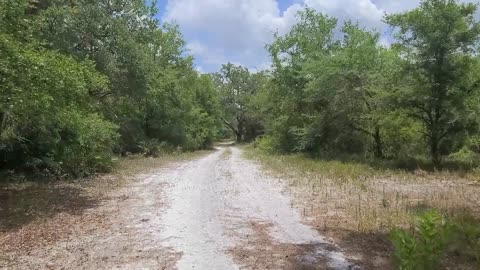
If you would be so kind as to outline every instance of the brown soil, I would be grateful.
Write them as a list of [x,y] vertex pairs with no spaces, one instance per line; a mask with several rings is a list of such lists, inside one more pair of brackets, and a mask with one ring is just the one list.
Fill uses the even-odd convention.
[[[280,243],[274,240],[269,234],[269,230],[273,224],[267,224],[257,221],[253,221],[249,224],[253,233],[244,238],[240,243],[230,250],[230,252],[241,269],[275,269],[298,270],[314,270],[331,269],[326,266],[328,262],[324,261],[315,260],[315,262],[308,260],[308,254],[313,254],[318,247],[313,244],[296,244]],[[328,248],[326,245],[324,248]]]

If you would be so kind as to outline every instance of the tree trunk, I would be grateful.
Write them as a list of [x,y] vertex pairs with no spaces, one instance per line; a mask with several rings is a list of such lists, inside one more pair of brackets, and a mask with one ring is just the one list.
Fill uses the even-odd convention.
[[241,143],[242,142],[242,138],[241,134],[236,131],[235,130],[236,141],[237,143]]
[[439,150],[439,141],[437,137],[437,134],[434,134],[434,131],[432,131],[432,135],[430,139],[430,145],[431,159],[435,170],[436,169],[440,169],[441,167],[441,158]]
[[242,121],[238,121],[238,126],[236,136],[237,134],[237,142],[240,143],[244,141],[244,123]]
[[3,112],[0,112],[0,135],[2,134],[5,128],[7,119],[7,113]]
[[145,96],[144,103],[145,107],[144,116],[143,122],[144,134],[148,140],[149,138],[150,140],[150,133],[149,116],[149,107],[148,102],[146,97]]
[[[242,140],[242,135],[240,129],[235,129],[233,125],[228,122],[227,120],[222,117],[222,121],[233,131],[236,137],[236,141],[239,142],[243,141]],[[240,128],[240,125],[239,126]]]
[[381,132],[380,127],[376,126],[374,132],[371,131],[360,127],[354,126],[352,126],[354,130],[359,131],[365,134],[374,139],[374,147],[373,145],[374,154],[375,158],[382,158],[384,157],[383,148],[383,142],[381,136]]
[[384,157],[383,150],[383,143],[381,137],[380,128],[376,126],[374,135],[375,147],[375,157],[378,158],[382,158]]

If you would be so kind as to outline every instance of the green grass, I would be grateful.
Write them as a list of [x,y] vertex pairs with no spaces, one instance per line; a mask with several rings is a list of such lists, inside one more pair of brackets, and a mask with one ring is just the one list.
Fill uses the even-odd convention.
[[272,155],[247,145],[245,155],[248,158],[258,160],[265,164],[269,168],[276,172],[289,175],[293,177],[308,177],[314,175],[321,175],[322,177],[332,179],[341,183],[353,181],[361,181],[367,178],[376,177],[387,177],[393,175],[406,175],[405,171],[400,170],[394,171],[393,170],[377,169],[367,164],[351,161],[353,162],[348,162],[333,160],[329,160],[313,159],[301,154],[279,155]]
[[312,158],[303,154],[271,154],[249,145],[243,148],[246,150],[245,157],[258,160],[267,165],[275,171],[279,171],[285,174],[290,174],[294,176],[322,175],[324,177],[341,182],[363,180],[371,178],[388,178],[395,177],[406,181],[410,180],[414,181],[419,178],[442,179],[465,179],[473,181],[480,181],[480,169],[459,169],[447,161],[446,169],[440,171],[428,170],[428,162],[419,160],[399,161],[364,160],[346,159],[340,160]]

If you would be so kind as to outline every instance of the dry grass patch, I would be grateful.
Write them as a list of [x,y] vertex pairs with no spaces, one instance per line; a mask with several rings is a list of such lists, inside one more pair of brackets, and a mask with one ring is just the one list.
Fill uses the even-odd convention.
[[447,172],[428,173],[423,171],[411,172],[374,168],[366,164],[356,163],[345,163],[338,161],[326,161],[309,159],[300,155],[269,155],[247,146],[246,157],[261,161],[269,172],[282,179],[288,179],[290,187],[287,192],[291,193],[296,207],[303,213],[308,221],[356,257],[361,257],[367,269],[388,269],[392,267],[390,259],[391,247],[387,235],[393,227],[411,228],[418,213],[433,208],[438,209],[449,216],[462,215],[466,213],[480,216],[480,184],[470,179],[477,179],[474,174]]

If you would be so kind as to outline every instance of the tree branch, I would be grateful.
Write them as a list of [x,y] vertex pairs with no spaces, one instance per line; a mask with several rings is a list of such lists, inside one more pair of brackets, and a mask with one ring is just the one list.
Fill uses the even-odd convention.
[[351,126],[354,130],[362,132],[373,137],[374,137],[374,134],[371,132],[367,130],[360,127],[358,127],[353,124],[351,124]]
[[231,128],[233,132],[237,135],[239,134],[239,133],[232,124],[230,124],[227,120],[222,117],[221,116],[222,121],[230,128]]

